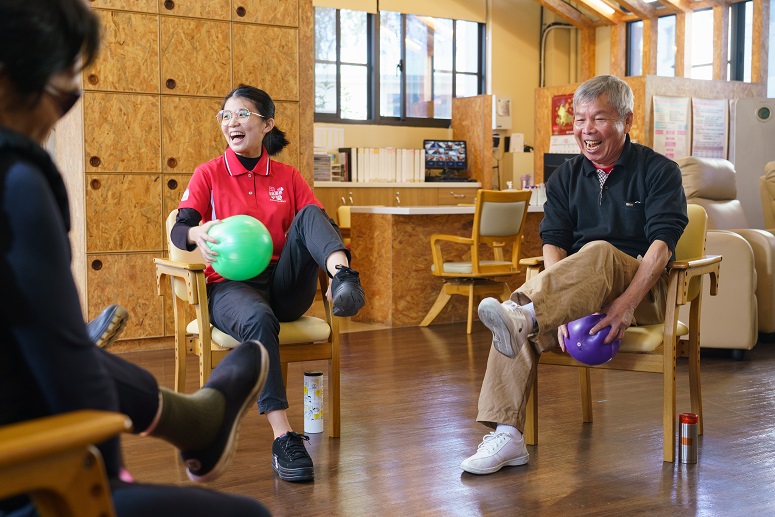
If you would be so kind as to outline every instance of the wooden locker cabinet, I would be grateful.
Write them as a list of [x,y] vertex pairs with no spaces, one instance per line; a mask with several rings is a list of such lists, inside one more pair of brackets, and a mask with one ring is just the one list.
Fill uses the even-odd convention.
[[476,201],[476,195],[478,188],[466,188],[438,187],[438,205],[474,204]]
[[85,149],[86,171],[90,173],[119,172],[159,172],[161,167],[160,148],[159,96],[95,92],[84,92],[83,126]]
[[397,187],[392,189],[393,197],[391,205],[396,207],[407,206],[431,206],[436,205],[438,196],[435,188],[409,187]]
[[103,38],[98,59],[84,75],[83,86],[85,90],[105,90],[131,92],[159,92],[159,24],[157,15],[114,11],[105,11],[101,17],[103,30]]
[[224,96],[231,88],[230,23],[226,22],[163,16],[161,20],[161,81],[162,93],[181,95],[199,95]]
[[[225,95],[239,82],[265,88],[278,104],[277,123],[293,143],[276,158],[296,166],[311,184],[312,160],[313,118],[313,90],[314,12],[311,0],[257,0],[242,2],[227,0],[89,0],[103,27],[102,49],[95,63],[83,72],[84,98],[55,128],[57,160],[71,199],[73,270],[87,320],[94,317],[107,305],[120,302],[130,310],[129,325],[116,346],[120,350],[122,341],[171,336],[172,311],[169,290],[164,298],[157,295],[152,258],[167,254],[164,224],[168,213],[177,206],[196,166],[221,154],[227,145],[215,117]],[[131,342],[126,349],[142,348],[144,341]]]
[[197,166],[218,156],[223,153],[227,144],[220,125],[216,119],[216,115],[222,104],[221,99],[214,98],[169,96],[165,95],[161,97],[161,131],[162,151],[161,171],[167,173],[192,173]]
[[299,30],[295,28],[250,25],[234,22],[233,27],[234,84],[248,84],[266,91],[275,102],[284,100],[299,101],[299,83],[298,79],[299,69]]
[[86,174],[86,218],[89,222],[86,228],[86,253],[122,252],[155,250],[163,247],[161,237],[157,231],[149,231],[159,227],[162,204],[162,195],[161,174]]
[[299,6],[297,0],[232,0],[232,20],[234,21],[283,26],[297,27],[299,23]]

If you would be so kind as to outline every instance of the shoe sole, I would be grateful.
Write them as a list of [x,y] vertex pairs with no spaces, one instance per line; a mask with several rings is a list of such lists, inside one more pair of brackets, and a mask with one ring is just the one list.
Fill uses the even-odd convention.
[[[353,289],[349,294],[345,293],[339,296],[344,300],[340,300],[340,303],[334,302],[333,315],[340,317],[348,317],[356,315],[365,304],[365,294],[361,286],[361,289]],[[336,294],[331,297],[336,301],[337,298]]]
[[285,468],[277,464],[276,457],[273,455],[272,467],[282,480],[287,481],[309,481],[314,480],[314,467],[305,467],[293,469]]
[[106,330],[102,334],[95,344],[102,349],[108,349],[113,344],[115,340],[123,331],[125,329],[129,314],[127,310],[123,307],[119,306],[114,313]]
[[239,430],[241,421],[247,413],[249,408],[257,399],[266,382],[268,376],[269,360],[268,352],[260,342],[254,341],[258,344],[261,355],[261,365],[257,381],[249,394],[245,399],[237,417],[234,420],[231,431],[222,455],[214,467],[206,474],[201,476],[197,476],[187,469],[187,474],[190,480],[199,483],[209,482],[214,480],[220,476],[230,464],[235,454],[239,435]]
[[493,333],[493,345],[498,352],[510,358],[516,357],[516,352],[513,347],[511,336],[507,322],[504,320],[500,306],[500,302],[493,298],[487,298],[481,302],[478,308],[478,313],[480,321]]
[[521,457],[505,461],[495,466],[487,468],[476,468],[476,467],[460,465],[461,469],[472,474],[483,475],[494,473],[507,466],[521,466],[527,464],[529,459],[529,454]]

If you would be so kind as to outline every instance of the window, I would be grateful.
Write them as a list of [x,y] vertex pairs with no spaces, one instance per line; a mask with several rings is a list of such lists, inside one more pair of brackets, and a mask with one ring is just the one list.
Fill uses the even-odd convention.
[[641,21],[627,23],[626,48],[626,76],[638,76],[642,75],[643,32],[643,22]]
[[382,11],[377,15],[354,11],[315,7],[315,120],[322,122],[362,121],[379,124],[404,124],[446,127],[451,119],[452,98],[481,94],[484,88],[483,54],[484,28],[480,23]]
[[753,9],[752,2],[748,1],[737,3],[730,6],[730,26],[728,79],[749,82],[751,81],[752,37]]
[[658,18],[657,64],[657,75],[662,76],[675,77],[675,72],[676,52],[675,37],[676,19],[675,15],[671,15]]
[[696,79],[706,79],[711,80],[713,77],[713,48],[714,44],[713,35],[713,10],[709,10],[693,11],[692,16],[691,59],[691,69],[689,77]]

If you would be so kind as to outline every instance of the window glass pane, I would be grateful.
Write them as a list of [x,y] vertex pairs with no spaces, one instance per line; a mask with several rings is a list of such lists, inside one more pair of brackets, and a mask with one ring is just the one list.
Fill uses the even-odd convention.
[[405,40],[406,54],[406,108],[408,117],[414,117],[427,118],[432,117],[432,89],[431,57],[433,50],[433,46],[429,28],[423,18],[413,15],[406,15],[406,36]]
[[336,10],[332,8],[315,7],[315,60],[336,61]]
[[466,97],[478,95],[478,77],[475,75],[458,73],[456,76],[456,97]]
[[368,117],[367,80],[368,67],[357,65],[341,65],[341,118],[348,119],[364,120]]
[[447,71],[451,71],[453,67],[453,62],[452,58],[453,50],[453,20],[434,18],[426,18],[432,30],[433,40],[433,55],[434,71],[442,70]]
[[692,65],[691,78],[700,79],[712,79],[713,49],[713,10],[704,10],[692,12],[691,61]]
[[401,117],[401,72],[399,67],[401,58],[401,13],[382,11],[380,15],[380,116],[387,117]]
[[632,22],[628,24],[628,69],[627,73],[631,76],[637,76],[642,75],[642,59],[643,37],[643,24],[642,20],[637,22]]
[[452,80],[452,72],[434,72],[434,105],[433,118],[442,118],[451,119]]
[[675,29],[676,19],[675,15],[662,17],[658,19],[657,62],[657,75],[662,76],[675,76],[675,59],[676,55],[675,38]]
[[340,58],[342,62],[350,63],[367,64],[368,55],[367,32],[367,13],[359,11],[345,10],[340,10],[340,33],[341,37]]
[[478,25],[476,22],[462,21],[456,21],[456,70],[459,72],[470,72],[474,73],[478,72],[479,60],[479,50]]
[[315,112],[336,114],[336,64],[315,63]]
[[751,82],[751,71],[752,49],[753,14],[753,6],[751,1],[747,1],[745,4],[745,30],[743,74],[743,81],[747,82]]

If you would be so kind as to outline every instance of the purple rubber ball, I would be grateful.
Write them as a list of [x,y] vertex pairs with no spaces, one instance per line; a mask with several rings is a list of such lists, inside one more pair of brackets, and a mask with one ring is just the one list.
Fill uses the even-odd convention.
[[606,327],[593,335],[589,335],[589,331],[601,320],[605,317],[605,314],[593,314],[568,323],[568,336],[565,340],[566,351],[576,360],[587,365],[594,366],[603,364],[611,360],[617,353],[621,344],[620,338],[606,345],[604,341],[611,327]]

